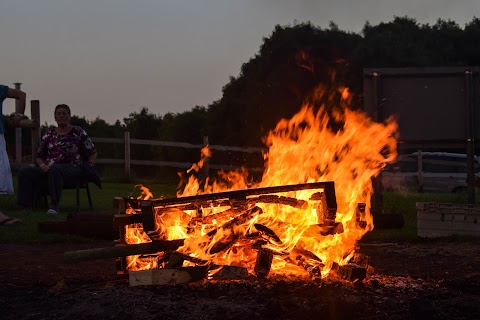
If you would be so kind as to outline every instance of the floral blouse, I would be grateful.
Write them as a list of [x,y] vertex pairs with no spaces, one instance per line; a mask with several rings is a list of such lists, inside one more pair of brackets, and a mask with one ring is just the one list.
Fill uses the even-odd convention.
[[80,165],[92,154],[96,152],[95,146],[84,129],[78,126],[72,126],[72,129],[66,134],[62,135],[57,133],[55,127],[50,127],[45,131],[38,149],[37,156],[45,161],[47,165],[58,164],[65,164]]

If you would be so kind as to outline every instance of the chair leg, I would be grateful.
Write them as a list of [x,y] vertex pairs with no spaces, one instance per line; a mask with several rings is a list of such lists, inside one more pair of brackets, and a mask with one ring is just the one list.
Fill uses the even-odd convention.
[[86,190],[89,204],[90,210],[93,210],[92,199],[91,201],[91,196],[89,188],[89,185],[87,181],[86,186]]
[[79,209],[80,207],[80,183],[77,183],[76,186],[76,211],[77,213],[81,210]]

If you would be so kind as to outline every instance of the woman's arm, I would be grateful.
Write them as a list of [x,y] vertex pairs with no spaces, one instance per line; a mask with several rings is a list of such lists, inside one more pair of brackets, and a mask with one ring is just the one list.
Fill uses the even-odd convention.
[[97,155],[96,151],[95,153],[89,155],[87,159],[87,161],[91,166],[95,166],[94,165],[96,161]]

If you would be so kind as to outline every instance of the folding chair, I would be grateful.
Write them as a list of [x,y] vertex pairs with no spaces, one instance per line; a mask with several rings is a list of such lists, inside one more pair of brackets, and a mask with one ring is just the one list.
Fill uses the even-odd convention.
[[[93,206],[91,196],[89,185],[89,181],[84,178],[82,178],[78,180],[73,182],[73,181],[66,182],[64,185],[63,190],[75,190],[76,192],[76,212],[80,212],[80,189],[85,189],[89,205],[90,210],[93,210]],[[48,194],[47,189],[43,189],[39,195],[39,197],[43,197],[46,209],[47,207],[48,209]]]

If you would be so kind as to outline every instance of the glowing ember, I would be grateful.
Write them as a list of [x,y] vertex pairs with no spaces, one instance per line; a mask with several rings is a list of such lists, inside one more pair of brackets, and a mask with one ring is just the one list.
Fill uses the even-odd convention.
[[[303,206],[287,205],[273,201],[250,203],[247,199],[242,206],[234,208],[225,204],[201,208],[201,212],[174,207],[157,211],[157,232],[164,240],[185,239],[184,245],[176,251],[186,256],[218,265],[242,266],[253,274],[260,251],[269,253],[264,257],[272,259],[270,274],[277,274],[301,276],[312,276],[312,269],[318,270],[317,276],[325,277],[334,265],[344,265],[353,257],[356,242],[367,232],[374,228],[370,211],[370,199],[373,192],[371,178],[378,175],[387,162],[392,162],[396,156],[396,139],[397,126],[392,119],[383,124],[375,123],[362,112],[348,109],[351,99],[348,89],[342,87],[336,92],[326,92],[320,88],[315,92],[316,99],[327,95],[340,97],[340,105],[329,109],[328,116],[324,105],[315,113],[313,105],[305,104],[298,113],[289,120],[281,120],[265,140],[268,150],[265,156],[265,169],[261,182],[250,187],[259,188],[331,181],[335,183],[337,206],[335,221],[328,221],[315,196],[325,190],[300,190],[276,194],[286,201],[305,201]],[[221,178],[216,181],[207,180],[203,185],[192,175],[183,189],[177,193],[178,197],[247,189],[248,171],[221,173]],[[127,228],[126,243],[135,243],[152,241],[141,229],[141,225],[133,225]],[[162,267],[155,261],[148,261],[132,255],[128,260],[128,270],[139,270]],[[360,218],[367,224],[361,227],[356,223],[358,203],[365,203],[366,207]],[[197,171],[210,154],[209,148],[203,148],[201,161],[191,169]],[[261,249],[252,242],[251,234],[260,234],[266,240],[261,243]],[[324,232],[326,227],[334,225],[344,226],[340,232]],[[147,188],[142,190],[145,197],[152,198]],[[338,125],[336,130],[331,129],[332,120]]]

